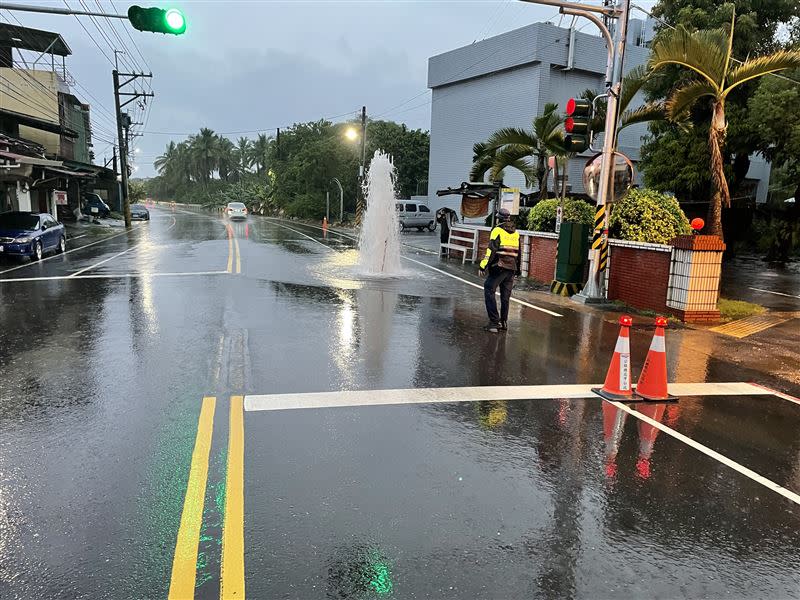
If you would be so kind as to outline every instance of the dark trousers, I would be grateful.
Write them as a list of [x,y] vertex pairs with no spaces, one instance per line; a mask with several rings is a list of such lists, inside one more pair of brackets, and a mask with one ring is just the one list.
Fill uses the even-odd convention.
[[[511,270],[497,267],[491,267],[484,283],[485,304],[488,315],[489,321],[496,324],[502,321],[507,321],[508,317],[510,299],[514,283],[515,272]],[[497,306],[495,296],[498,287],[500,288],[501,306],[501,312],[498,314]]]

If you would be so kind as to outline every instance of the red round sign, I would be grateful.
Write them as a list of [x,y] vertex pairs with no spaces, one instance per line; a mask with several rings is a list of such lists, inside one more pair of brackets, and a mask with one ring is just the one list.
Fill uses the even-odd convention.
[[703,219],[698,217],[699,218],[694,218],[691,222],[691,228],[696,231],[697,231],[701,230],[704,226],[705,224]]

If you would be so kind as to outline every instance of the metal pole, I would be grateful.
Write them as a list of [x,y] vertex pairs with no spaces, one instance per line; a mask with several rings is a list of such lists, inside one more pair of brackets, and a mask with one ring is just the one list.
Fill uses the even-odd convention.
[[326,190],[326,219],[329,224],[330,222],[330,203],[329,192],[330,191]]
[[49,7],[33,5],[13,4],[4,2],[0,2],[0,9],[11,11],[31,12],[40,13],[64,15],[93,16],[113,18],[124,19],[128,19],[127,15],[114,14],[108,13],[85,11],[79,11],[66,8]]
[[338,178],[333,178],[332,181],[338,186],[340,193],[340,224],[344,223],[343,222],[343,214],[344,216],[343,207],[343,188]]
[[128,175],[127,146],[125,142],[125,136],[123,132],[123,126],[120,102],[119,83],[119,73],[115,68],[112,72],[113,78],[116,117],[120,160],[122,202],[125,224],[126,227],[131,228],[131,217],[128,193]]
[[609,61],[613,66],[609,84],[603,145],[601,171],[594,223],[594,230],[590,255],[589,279],[583,290],[575,296],[576,300],[586,303],[597,303],[605,301],[606,292],[604,274],[607,261],[608,243],[608,228],[609,212],[607,208],[608,200],[612,197],[619,95],[621,90],[622,70],[626,42],[630,0],[621,0],[622,6],[615,33],[615,43],[613,62]]
[[363,105],[361,113],[361,126],[362,130],[361,137],[361,161],[358,182],[358,188],[356,208],[356,225],[360,226],[363,214],[364,206],[364,189],[366,148],[366,130],[367,126],[366,107]]

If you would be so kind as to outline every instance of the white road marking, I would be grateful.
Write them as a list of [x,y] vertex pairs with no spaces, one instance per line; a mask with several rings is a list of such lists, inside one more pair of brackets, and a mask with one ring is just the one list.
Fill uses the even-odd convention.
[[790,395],[753,382],[750,384],[766,390],[775,396],[793,403],[800,405],[800,399]]
[[129,232],[127,231],[122,231],[122,232],[109,236],[97,241],[75,248],[68,250],[63,253],[53,255],[49,257],[43,258],[39,261],[34,262],[30,262],[7,269],[0,272],[1,274],[37,264],[56,258],[64,256],[66,254],[84,249],[120,236]]
[[756,482],[788,499],[796,504],[800,505],[800,495],[785,488],[727,457],[690,438],[620,402],[607,401],[612,405],[642,421],[725,465]]
[[[263,411],[295,409],[436,403],[469,402],[499,400],[537,400],[571,398],[583,398],[602,399],[590,389],[602,385],[568,384],[562,385],[505,386],[399,389],[379,390],[358,390],[333,392],[251,395],[245,396],[245,410],[250,411]],[[669,390],[672,395],[680,396],[774,395],[772,391],[747,383],[735,382],[731,383],[706,383],[670,384]]]
[[335,252],[335,249],[325,244],[313,237],[296,230],[292,228],[282,224],[274,221],[270,219],[270,221],[277,225],[304,237],[308,239],[317,243],[327,249],[327,250]]
[[[455,275],[412,258],[405,256],[401,257],[405,259],[457,280],[476,288],[483,290],[483,286],[474,283]],[[555,317],[562,317],[563,315],[532,304],[514,297],[511,297],[510,301]]]
[[85,237],[89,234],[80,234],[82,235],[74,236],[69,237],[70,240],[81,239],[79,238]]
[[131,251],[137,248],[138,244],[125,249],[127,250],[122,251],[92,265],[86,267],[68,276],[69,277],[76,277],[87,271],[92,270],[95,268]]
[[[91,265],[73,273],[68,277],[76,277],[80,275],[85,272],[92,270],[97,267],[110,261],[138,247],[142,242],[138,242],[125,250],[118,253],[108,258]],[[168,228],[164,231],[170,231],[176,224],[176,218],[172,216],[172,222]]]
[[800,299],[800,295],[795,295],[763,289],[751,287],[749,289],[756,291],[778,295],[792,298],[796,298]]
[[153,277],[186,276],[203,276],[229,274],[227,270],[221,271],[178,272],[149,272],[109,274],[72,275],[56,276],[29,277],[0,279],[0,284],[20,282],[51,281],[66,280],[103,279],[123,279]]

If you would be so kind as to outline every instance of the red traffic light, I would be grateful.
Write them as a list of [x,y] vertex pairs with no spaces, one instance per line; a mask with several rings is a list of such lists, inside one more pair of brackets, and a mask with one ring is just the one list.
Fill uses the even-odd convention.
[[568,116],[565,120],[564,125],[565,131],[569,133],[572,133],[574,129],[575,122],[573,118]]
[[574,114],[575,110],[575,106],[576,102],[575,98],[571,98],[567,101],[566,108],[566,115],[570,115]]
[[571,98],[567,101],[565,115],[579,117],[588,117],[591,113],[591,103],[587,100],[576,98]]
[[691,228],[696,231],[697,231],[701,230],[704,226],[705,224],[703,219],[698,217],[699,218],[694,218],[691,222]]
[[619,320],[619,322],[621,326],[630,327],[632,324],[632,317],[628,315],[622,315]]

